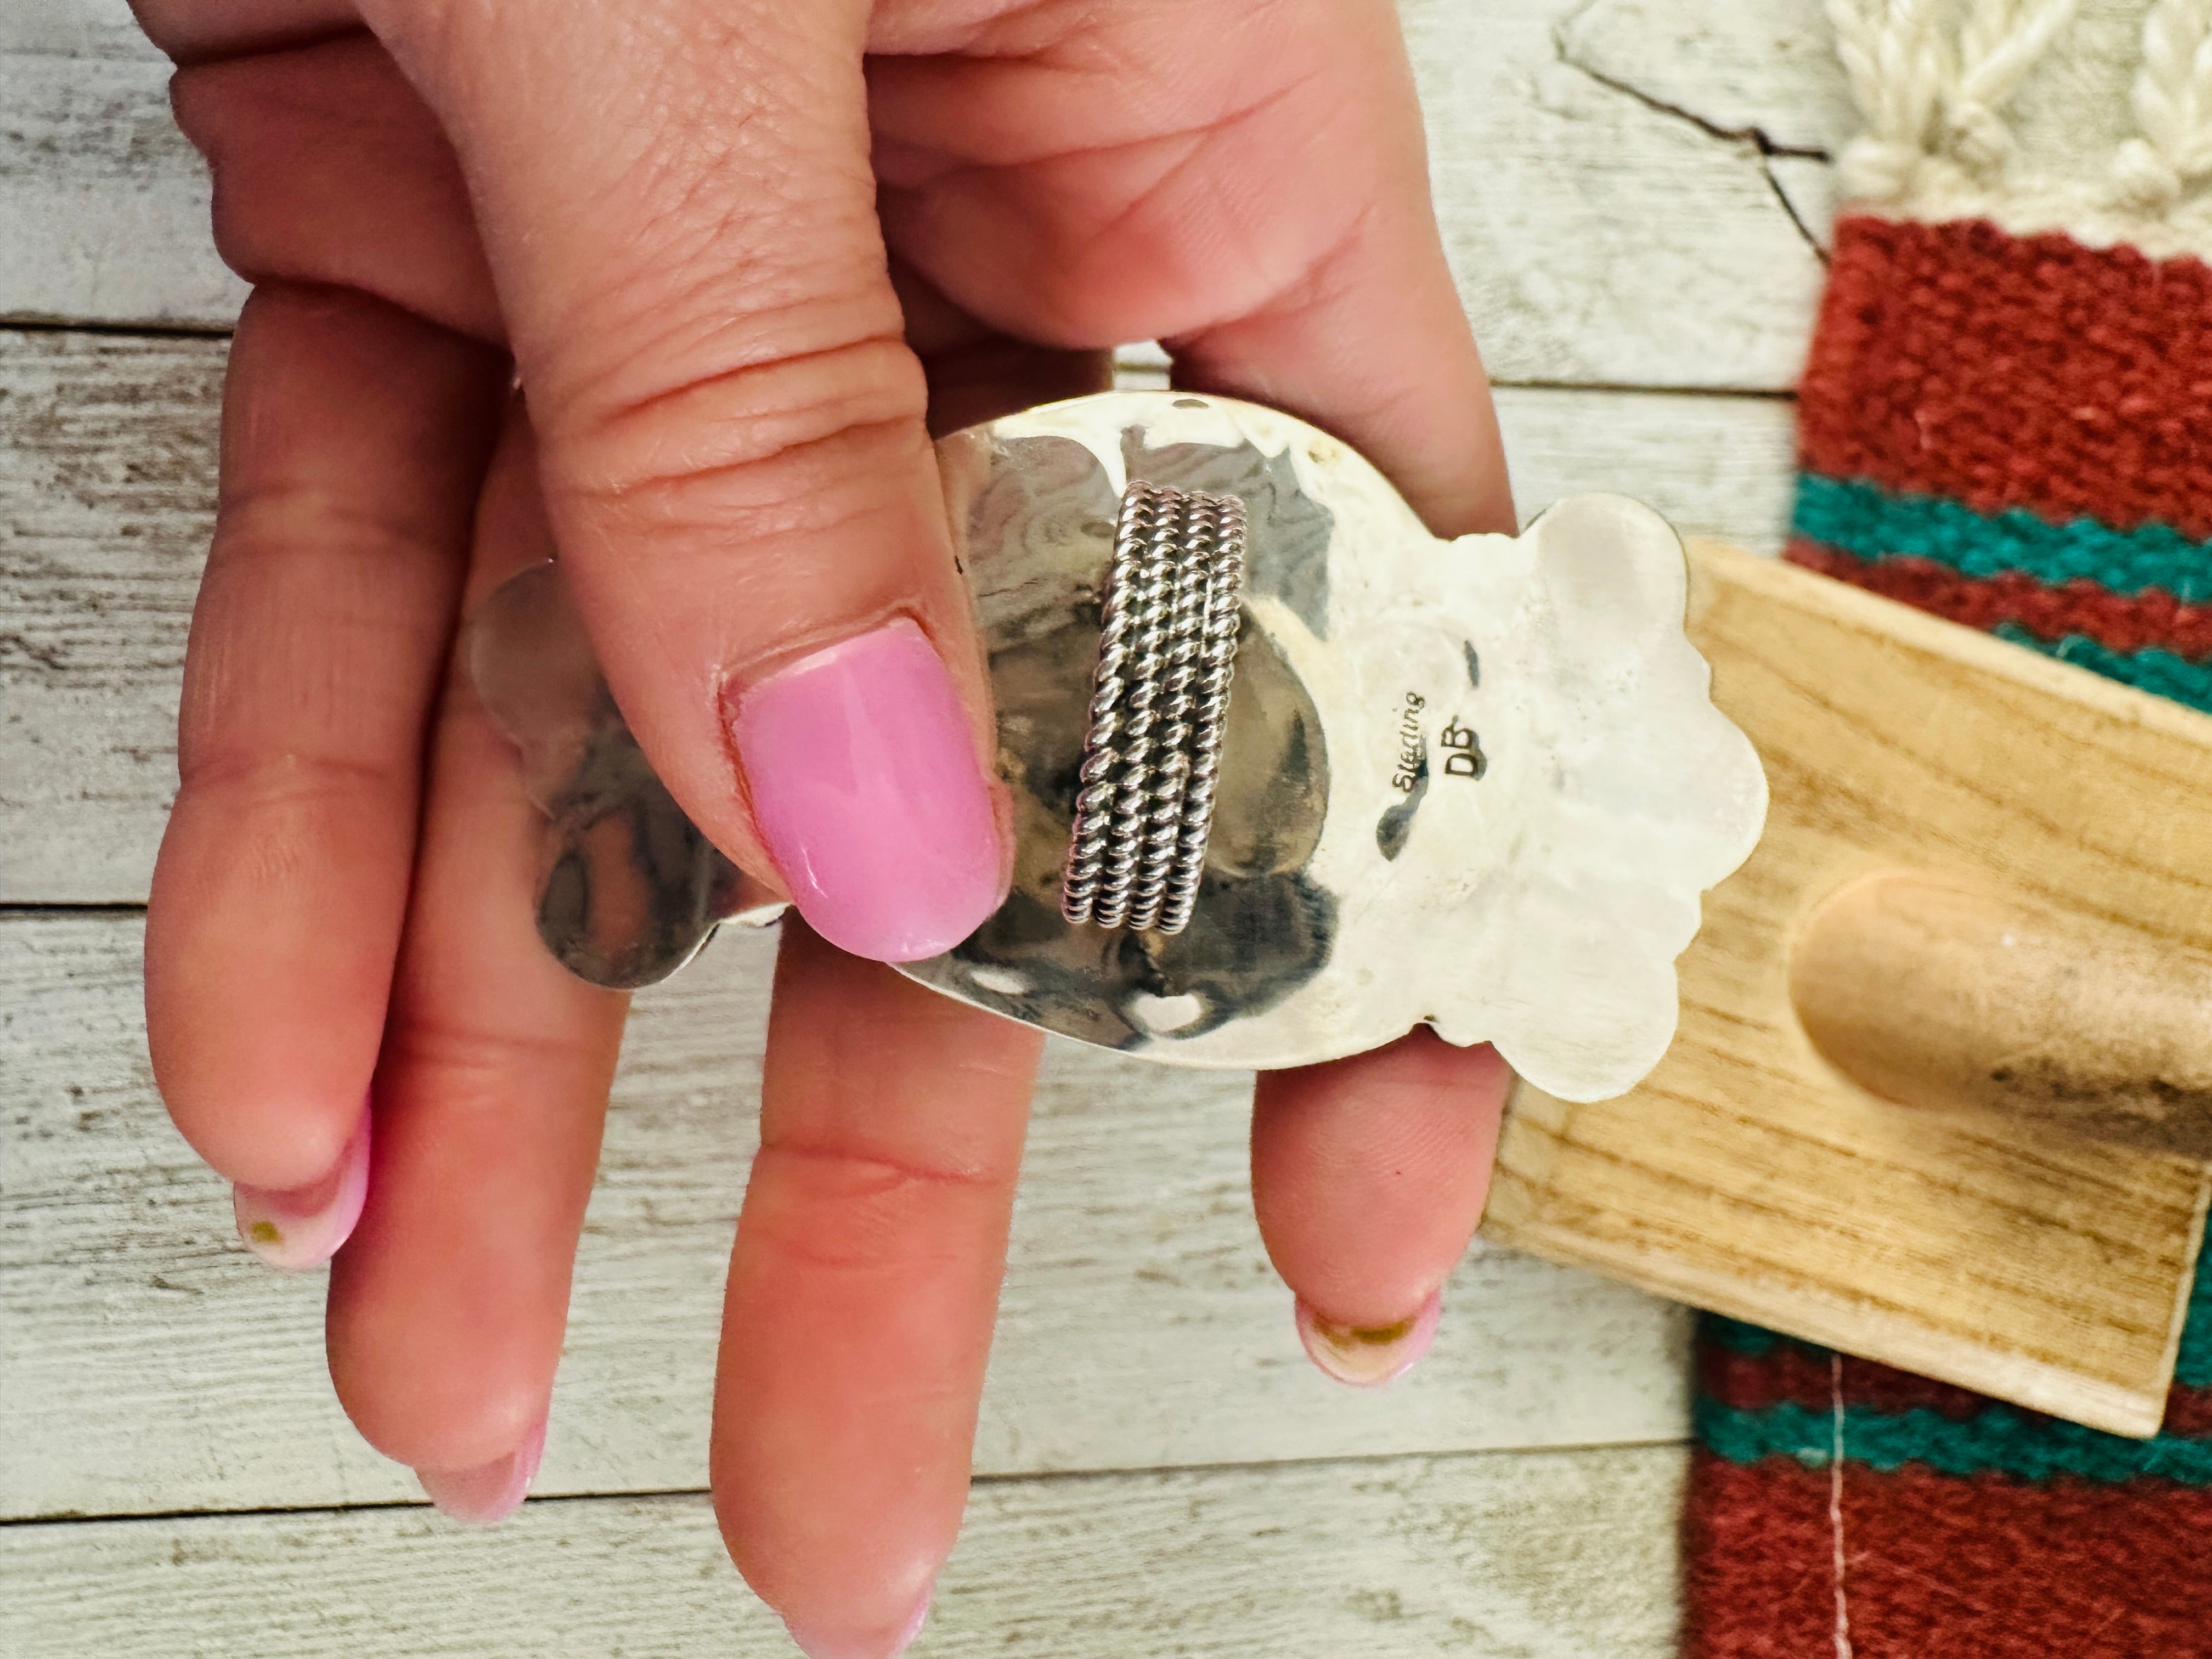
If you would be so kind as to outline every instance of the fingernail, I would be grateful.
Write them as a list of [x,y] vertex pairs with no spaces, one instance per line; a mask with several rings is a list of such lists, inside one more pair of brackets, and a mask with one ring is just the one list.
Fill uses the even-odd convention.
[[542,1460],[547,1431],[547,1420],[543,1419],[515,1451],[477,1468],[457,1471],[416,1470],[416,1478],[437,1510],[454,1520],[477,1526],[495,1526],[515,1512],[525,1501]]
[[1395,1324],[1372,1328],[1342,1327],[1321,1319],[1303,1298],[1297,1300],[1294,1317],[1298,1335],[1309,1356],[1325,1374],[1353,1387],[1376,1388],[1391,1382],[1412,1368],[1431,1346],[1441,1317],[1441,1294],[1433,1291],[1413,1316]]
[[854,1636],[849,1632],[824,1632],[787,1621],[787,1629],[793,1641],[810,1659],[895,1659],[912,1644],[925,1625],[933,1601],[933,1583],[924,1591],[902,1626],[887,1642],[880,1637]]
[[945,666],[915,623],[901,619],[812,654],[733,696],[726,712],[762,835],[803,916],[823,938],[851,953],[884,961],[912,961],[943,952],[970,934],[998,906],[1001,852],[990,798],[964,711]]
[[234,1189],[234,1216],[240,1239],[265,1263],[289,1271],[303,1271],[325,1265],[351,1235],[361,1216],[368,1185],[371,1116],[366,1105],[334,1170],[322,1180],[295,1189],[273,1189],[236,1184]]

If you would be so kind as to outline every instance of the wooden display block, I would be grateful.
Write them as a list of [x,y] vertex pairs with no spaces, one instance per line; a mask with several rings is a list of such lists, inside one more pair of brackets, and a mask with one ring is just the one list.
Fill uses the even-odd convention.
[[1692,545],[1691,635],[1712,665],[1715,698],[1759,747],[1773,793],[1766,834],[1747,866],[1706,898],[1704,928],[1680,961],[1682,1024],[1660,1068],[1629,1096],[1578,1106],[1522,1087],[1512,1103],[1483,1231],[1495,1240],[1703,1306],[2124,1435],[2158,1429],[2207,1206],[2205,1149],[2212,1127],[2212,718],[1802,570],[1705,542]]

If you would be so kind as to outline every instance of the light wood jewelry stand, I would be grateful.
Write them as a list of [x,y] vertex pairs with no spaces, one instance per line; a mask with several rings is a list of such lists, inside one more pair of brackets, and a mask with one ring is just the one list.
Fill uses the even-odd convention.
[[1715,701],[1755,742],[1773,791],[1765,836],[1746,866],[1706,897],[1704,927],[1680,961],[1681,1028],[1662,1065],[1628,1096],[1571,1105],[1523,1086],[1512,1102],[1483,1232],[1497,1242],[2123,1435],[2154,1434],[2162,1413],[2205,1213],[2212,1135],[2212,718],[1798,568],[1708,542],[1692,544],[1691,635],[1712,665]]

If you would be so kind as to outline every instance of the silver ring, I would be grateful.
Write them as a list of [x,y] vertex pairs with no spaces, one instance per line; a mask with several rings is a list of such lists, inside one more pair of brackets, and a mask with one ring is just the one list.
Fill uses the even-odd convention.
[[1138,481],[1122,496],[1103,605],[1099,651],[1061,896],[1061,913],[1068,922],[1175,934],[1188,926],[1197,896],[1213,816],[1222,740],[1237,641],[1248,517],[1241,498],[1168,489]]

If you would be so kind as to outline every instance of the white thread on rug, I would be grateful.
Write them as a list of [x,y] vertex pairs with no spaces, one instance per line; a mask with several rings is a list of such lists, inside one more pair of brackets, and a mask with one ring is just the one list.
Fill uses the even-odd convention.
[[2162,214],[2172,209],[2191,185],[2212,172],[2212,0],[2156,0],[2144,21],[2142,63],[2133,84],[2130,100],[2142,136],[2124,142],[2113,159],[2112,175],[2120,202],[2143,213]]
[[1832,1567],[1835,1613],[1834,1640],[1836,1659],[1853,1659],[1847,1604],[1845,1576],[1846,1564],[1843,1498],[1845,1413],[1842,1379],[1843,1357],[1839,1352],[1831,1352],[1831,1370],[1832,1411],[1830,1510],[1832,1540]]

